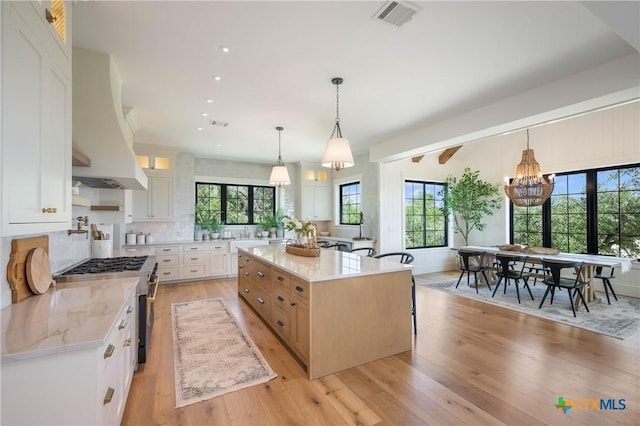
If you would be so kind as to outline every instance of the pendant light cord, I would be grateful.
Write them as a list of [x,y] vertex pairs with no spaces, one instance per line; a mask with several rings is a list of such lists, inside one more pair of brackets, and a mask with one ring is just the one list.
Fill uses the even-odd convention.
[[340,127],[339,110],[339,86],[342,82],[341,78],[340,80],[334,80],[334,84],[336,85],[336,116],[335,123],[336,123],[332,132],[330,139],[334,139],[333,138],[335,134],[338,138],[342,138],[342,135]]

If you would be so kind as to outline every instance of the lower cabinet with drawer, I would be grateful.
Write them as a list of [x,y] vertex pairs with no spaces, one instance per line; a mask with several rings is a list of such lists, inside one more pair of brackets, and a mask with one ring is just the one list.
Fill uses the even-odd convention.
[[137,305],[135,295],[136,289],[133,285],[131,294],[127,298],[102,345],[98,346],[85,345],[76,350],[65,351],[2,364],[2,424],[117,425],[121,422],[137,361],[136,331]]

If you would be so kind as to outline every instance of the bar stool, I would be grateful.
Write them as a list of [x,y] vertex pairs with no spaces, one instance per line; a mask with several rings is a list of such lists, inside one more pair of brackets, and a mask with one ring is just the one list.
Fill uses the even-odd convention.
[[594,278],[602,279],[605,292],[607,299],[608,304],[610,304],[609,289],[610,289],[612,294],[616,301],[618,300],[610,281],[611,278],[615,278],[614,273],[614,267],[610,267],[609,274],[603,274],[603,266],[597,266],[595,272],[596,272],[593,277]]

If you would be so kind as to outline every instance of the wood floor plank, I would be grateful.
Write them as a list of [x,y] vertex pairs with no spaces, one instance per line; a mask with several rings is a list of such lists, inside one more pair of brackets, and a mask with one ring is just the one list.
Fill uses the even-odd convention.
[[[477,425],[510,424],[625,425],[640,424],[640,359],[640,334],[620,340],[421,286],[417,286],[418,334],[414,339],[413,350],[311,381],[297,362],[247,304],[237,296],[236,279],[219,279],[160,286],[155,306],[155,324],[145,368],[135,374],[124,415],[122,425],[269,425],[292,424],[327,425],[352,424],[372,425],[395,424],[470,424]],[[171,303],[222,297],[244,330],[249,334],[278,376],[272,381],[178,409],[175,405]],[[560,395],[566,398],[623,398],[627,400],[626,410],[570,411],[565,414],[553,407]],[[458,273],[434,273],[432,280],[443,280]]]

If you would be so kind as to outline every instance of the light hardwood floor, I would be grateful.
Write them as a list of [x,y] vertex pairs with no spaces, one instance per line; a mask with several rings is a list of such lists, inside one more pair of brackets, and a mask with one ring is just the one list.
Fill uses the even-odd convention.
[[[418,335],[414,339],[413,350],[311,381],[306,378],[303,370],[249,307],[238,297],[236,279],[223,279],[160,286],[156,303],[156,318],[148,360],[144,370],[135,374],[122,425],[336,425],[340,424],[449,425],[507,424],[512,425],[558,424],[567,425],[640,425],[640,339],[637,335],[624,341],[423,287],[417,286]],[[215,297],[223,297],[279,377],[269,382],[178,409],[175,405],[170,304]],[[565,414],[554,407],[561,395],[566,401],[581,398],[590,400],[611,399],[625,399],[626,410],[578,410],[583,407],[592,408],[591,402],[584,403]],[[456,272],[432,274],[428,278],[435,280],[457,276]]]

